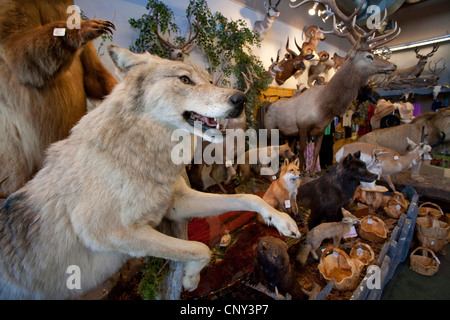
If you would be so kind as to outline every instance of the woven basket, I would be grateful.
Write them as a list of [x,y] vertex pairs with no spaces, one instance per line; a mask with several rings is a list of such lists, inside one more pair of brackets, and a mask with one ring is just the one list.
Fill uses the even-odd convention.
[[375,259],[375,255],[373,250],[371,246],[365,243],[359,242],[352,247],[350,254],[351,259],[357,259],[361,261],[363,265],[368,265],[372,263]]
[[450,228],[449,224],[443,221],[437,220],[432,217],[428,215],[424,217],[418,217],[416,223],[416,228],[418,232],[425,236],[434,238],[439,239],[444,239],[448,236]]
[[436,204],[431,202],[426,202],[419,206],[419,210],[418,215],[421,216],[425,216],[430,215],[434,218],[436,219],[440,219],[444,214],[442,210],[439,205]]
[[340,291],[354,290],[357,286],[359,282],[359,277],[362,265],[362,262],[356,259],[351,258],[343,251],[332,246],[330,246],[323,251],[318,268],[321,275],[328,281],[335,280],[335,288]]
[[386,215],[392,218],[397,219],[401,216],[401,214],[407,211],[409,205],[409,201],[405,199],[402,193],[395,191],[390,197],[383,209],[384,209]]
[[364,239],[373,242],[378,243],[382,243],[386,241],[387,235],[388,230],[385,224],[382,220],[377,217],[372,215],[368,215],[362,219],[358,229],[358,234]]
[[[422,247],[418,247],[411,253],[410,258],[410,268],[414,271],[423,275],[427,276],[431,276],[435,274],[439,270],[439,266],[440,262],[433,251],[427,248]],[[421,249],[422,255],[416,255],[416,252]]]
[[420,244],[420,246],[433,250],[435,252],[439,252],[443,254],[445,254],[445,247],[447,243],[447,239],[439,239],[431,237],[426,236],[424,235],[419,232],[416,233],[418,240]]

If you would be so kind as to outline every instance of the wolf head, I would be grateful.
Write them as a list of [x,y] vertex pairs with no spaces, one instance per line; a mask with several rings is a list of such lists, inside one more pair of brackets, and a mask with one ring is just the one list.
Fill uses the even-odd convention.
[[246,99],[244,94],[237,90],[217,87],[211,83],[209,74],[204,70],[196,66],[179,61],[171,61],[146,53],[136,54],[124,49],[110,45],[108,50],[111,57],[129,91],[126,93],[133,97],[132,106],[136,112],[141,112],[147,114],[153,119],[175,129],[182,129],[211,141],[219,135],[217,118],[237,118],[242,113]]
[[371,182],[377,179],[377,174],[370,173],[367,169],[364,161],[360,160],[361,152],[359,151],[353,154],[349,153],[344,159],[344,160],[339,163],[340,169],[346,171],[353,178],[358,181]]

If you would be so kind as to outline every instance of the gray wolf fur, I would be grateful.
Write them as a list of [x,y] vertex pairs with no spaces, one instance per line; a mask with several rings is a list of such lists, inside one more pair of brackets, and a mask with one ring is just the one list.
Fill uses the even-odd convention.
[[[202,268],[210,261],[210,249],[200,242],[183,240],[165,235],[155,229],[163,218],[176,221],[219,214],[229,211],[242,210],[258,212],[284,235],[300,237],[296,223],[287,214],[276,211],[256,195],[225,195],[207,194],[190,189],[181,175],[185,166],[173,164],[170,152],[178,142],[170,140],[173,130],[180,129],[195,132],[188,115],[192,112],[204,117],[237,117],[242,111],[244,98],[240,91],[216,87],[210,83],[209,74],[200,68],[177,61],[165,60],[147,53],[136,54],[111,45],[108,52],[124,78],[101,104],[81,119],[68,138],[52,145],[49,149],[42,169],[23,187],[8,198],[0,213],[0,299],[62,299],[76,297],[98,285],[119,269],[129,257],[153,256],[185,262],[182,284],[186,291],[197,288]],[[66,282],[68,278],[67,268],[72,265],[79,266],[81,273],[81,289],[67,289]]]

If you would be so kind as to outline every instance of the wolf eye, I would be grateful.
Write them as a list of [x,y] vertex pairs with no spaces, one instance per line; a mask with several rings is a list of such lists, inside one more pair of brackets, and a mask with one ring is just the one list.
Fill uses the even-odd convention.
[[181,81],[182,82],[185,84],[193,84],[193,83],[189,77],[187,76],[180,76],[179,78]]

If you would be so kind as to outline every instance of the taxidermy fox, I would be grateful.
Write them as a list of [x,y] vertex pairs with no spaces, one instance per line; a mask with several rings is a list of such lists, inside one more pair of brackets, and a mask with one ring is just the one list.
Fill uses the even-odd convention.
[[319,247],[324,239],[332,238],[334,246],[338,247],[343,236],[349,233],[352,225],[359,223],[359,220],[347,210],[343,208],[341,208],[343,214],[343,218],[341,222],[335,222],[323,223],[310,230],[307,235],[304,245],[300,247],[300,249],[296,259],[303,265],[305,264],[310,252],[314,258],[314,259],[318,260],[319,258],[315,252]]
[[[297,201],[296,203],[297,192],[300,185],[300,177],[299,160],[298,158],[290,164],[288,159],[285,159],[281,168],[280,178],[274,181],[267,190],[263,198],[269,205],[278,210],[288,213],[288,209],[296,215],[297,215],[298,211]],[[259,215],[257,219],[261,221]]]

